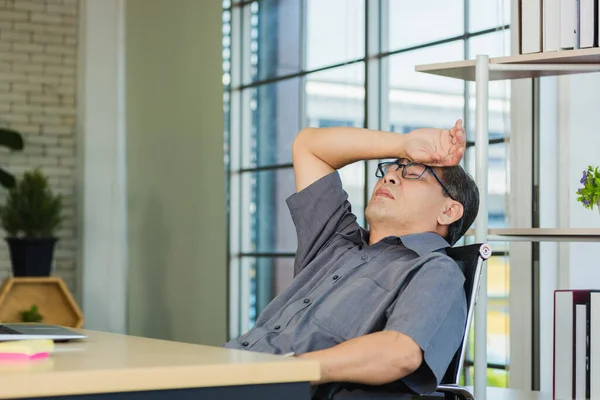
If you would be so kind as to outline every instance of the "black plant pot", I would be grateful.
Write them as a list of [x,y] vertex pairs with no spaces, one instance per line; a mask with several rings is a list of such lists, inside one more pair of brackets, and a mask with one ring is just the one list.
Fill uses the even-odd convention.
[[58,239],[56,238],[6,238],[9,248],[12,265],[13,275],[17,277],[50,276],[55,245]]

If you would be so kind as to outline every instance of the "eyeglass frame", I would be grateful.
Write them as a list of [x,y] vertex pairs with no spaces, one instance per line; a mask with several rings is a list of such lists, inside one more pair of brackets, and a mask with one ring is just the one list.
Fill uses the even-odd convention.
[[[410,162],[406,164],[401,164],[397,158],[397,160],[378,163],[377,168],[375,173],[376,177],[380,179],[384,177],[385,175],[383,168],[384,165],[395,165],[399,166],[393,172],[397,171],[402,168],[401,174],[404,179],[413,180],[418,180],[422,178],[425,173],[428,169],[439,184],[440,184],[445,194],[452,199],[456,201],[444,184],[434,171],[432,167],[421,163]],[[425,168],[422,173],[416,178],[406,177],[405,175],[406,167],[413,166],[413,165],[426,167]],[[378,175],[381,174],[381,176]]]

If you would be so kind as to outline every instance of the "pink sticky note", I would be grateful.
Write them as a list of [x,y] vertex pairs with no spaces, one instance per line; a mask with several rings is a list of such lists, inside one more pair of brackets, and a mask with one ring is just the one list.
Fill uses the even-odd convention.
[[40,353],[31,354],[17,353],[0,353],[0,360],[13,361],[21,361],[34,360],[46,358],[49,356],[49,352],[42,352]]

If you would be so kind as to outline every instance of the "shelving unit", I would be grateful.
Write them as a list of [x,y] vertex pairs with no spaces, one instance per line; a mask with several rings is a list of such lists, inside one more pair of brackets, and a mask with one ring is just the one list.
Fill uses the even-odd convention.
[[[416,65],[415,71],[476,82],[476,182],[480,190],[480,206],[479,215],[487,216],[488,212],[487,202],[488,190],[487,178],[488,172],[487,160],[489,143],[488,120],[488,87],[490,81],[529,78],[586,73],[600,71],[600,47],[583,49],[492,58],[487,55],[478,55],[476,59],[423,65]],[[521,229],[488,229],[487,218],[477,218],[474,233],[476,242],[499,241],[600,241],[600,229],[545,229],[541,228]],[[487,375],[486,333],[487,329],[487,285],[481,285],[475,312],[475,341],[474,380],[475,398],[482,400],[486,399]],[[483,268],[481,282],[487,282],[487,269]]]
[[[500,57],[489,58],[489,81],[564,75],[600,71],[600,52],[598,47],[583,49]],[[416,66],[415,71],[476,82],[476,60],[463,60],[459,61],[421,65]]]
[[[600,241],[600,229],[586,228],[561,229],[555,228],[502,228],[500,229],[489,229],[487,236],[489,241],[501,241],[505,242],[512,241],[535,241],[540,242],[544,241],[551,242],[596,242]],[[467,235],[474,235],[474,230],[467,231]]]

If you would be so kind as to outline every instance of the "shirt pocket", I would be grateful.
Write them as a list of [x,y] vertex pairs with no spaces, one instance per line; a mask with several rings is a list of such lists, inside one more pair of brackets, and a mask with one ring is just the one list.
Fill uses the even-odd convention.
[[254,345],[268,333],[268,330],[263,327],[258,327],[251,330],[236,339],[239,344],[243,347],[250,348]]
[[348,340],[381,329],[384,325],[386,303],[390,293],[370,278],[360,278],[346,282],[340,282],[335,285],[332,291],[315,306],[314,321],[317,326],[328,331],[342,340]]

